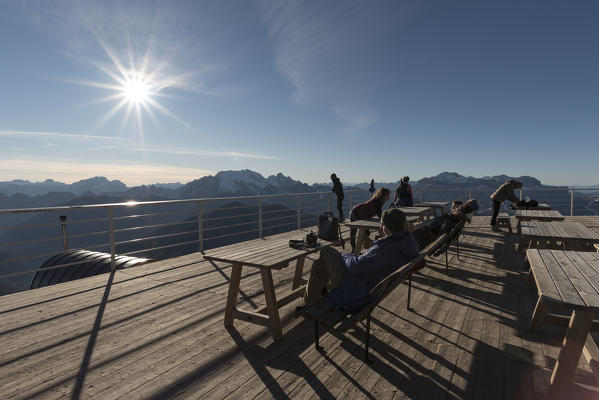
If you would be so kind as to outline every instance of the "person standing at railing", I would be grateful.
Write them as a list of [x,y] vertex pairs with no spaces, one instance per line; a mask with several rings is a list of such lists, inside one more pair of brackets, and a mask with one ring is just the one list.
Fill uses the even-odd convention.
[[[349,214],[350,221],[365,220],[376,216],[381,219],[383,205],[390,197],[390,190],[384,187],[380,187],[370,199],[353,207]],[[350,241],[352,252],[354,252],[356,241],[356,228],[350,228]],[[366,231],[366,235],[368,235],[369,231]]]
[[342,204],[344,199],[344,194],[342,185],[340,179],[333,172],[330,177],[333,183],[332,191],[336,194],[337,200],[337,207],[339,214],[339,222],[343,222],[344,220]]
[[371,194],[372,196],[376,190],[374,184],[374,179],[371,179],[370,186],[368,190]]
[[502,202],[508,200],[517,203],[519,200],[513,191],[516,189],[520,189],[523,187],[523,183],[512,179],[509,179],[494,192],[490,197],[492,200],[493,212],[491,220],[491,225],[494,231],[496,228],[496,222]]
[[410,178],[408,176],[404,176],[400,182],[396,191],[393,203],[396,207],[413,207],[413,193],[411,185],[408,183]]

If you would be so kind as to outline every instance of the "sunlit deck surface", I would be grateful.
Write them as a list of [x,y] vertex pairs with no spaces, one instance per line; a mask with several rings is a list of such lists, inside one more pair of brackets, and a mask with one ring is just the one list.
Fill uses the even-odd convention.
[[[455,256],[455,247],[450,248],[450,274],[445,273],[444,256],[427,261],[428,267],[414,277],[413,312],[406,310],[407,285],[399,286],[373,313],[371,348],[372,365],[362,363],[364,330],[362,325],[340,337],[324,333],[321,342],[327,354],[314,350],[312,324],[294,316],[293,304],[282,309],[284,340],[274,342],[266,328],[236,320],[234,329],[225,329],[223,320],[230,266],[203,261],[200,253],[118,271],[108,286],[109,274],[7,296],[0,297],[0,398],[95,398],[99,399],[132,398],[262,398],[479,399],[543,399],[565,328],[546,325],[540,334],[529,333],[528,328],[537,293],[527,284],[527,272],[522,268],[523,256],[516,254],[517,235],[491,232],[488,217],[475,217],[461,240],[460,261]],[[258,270],[246,267],[241,283],[240,306],[258,308],[265,304]],[[570,399],[599,398],[590,370],[582,356]],[[289,290],[294,267],[273,273],[278,290]],[[567,217],[598,231],[599,217]],[[309,273],[310,260],[304,270]]]

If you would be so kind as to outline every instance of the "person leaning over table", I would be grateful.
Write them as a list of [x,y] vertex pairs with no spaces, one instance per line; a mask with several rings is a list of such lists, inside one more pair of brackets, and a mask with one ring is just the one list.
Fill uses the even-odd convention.
[[517,203],[519,200],[514,193],[514,189],[520,189],[523,187],[523,183],[512,179],[507,179],[505,183],[498,188],[490,197],[492,199],[493,207],[493,212],[490,225],[495,229],[497,219],[502,201],[509,200],[515,203]]
[[[365,220],[376,216],[380,218],[382,214],[382,207],[387,200],[389,200],[390,194],[390,190],[382,186],[381,188],[377,189],[370,199],[363,203],[358,204],[351,209],[349,215],[350,221]],[[350,228],[350,241],[352,252],[354,251],[356,243],[356,228]]]
[[385,210],[382,214],[381,223],[385,237],[375,241],[372,246],[363,255],[342,254],[330,247],[323,248],[320,252],[320,257],[313,263],[304,297],[307,306],[317,301],[330,289],[327,296],[344,311],[350,313],[357,312],[369,302],[369,293],[380,281],[398,268],[417,257],[419,250],[418,245],[412,234],[404,229],[406,217],[402,211],[394,208]]

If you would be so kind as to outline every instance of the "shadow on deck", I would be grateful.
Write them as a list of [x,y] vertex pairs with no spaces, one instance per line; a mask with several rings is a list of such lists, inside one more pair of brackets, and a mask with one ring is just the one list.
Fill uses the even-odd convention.
[[[516,253],[517,236],[490,231],[487,217],[476,217],[461,239],[460,261],[451,247],[449,274],[445,273],[444,257],[427,261],[428,267],[413,278],[412,312],[406,310],[406,286],[398,287],[373,314],[371,345],[372,365],[362,363],[364,330],[361,325],[342,336],[324,334],[320,343],[327,349],[324,355],[314,350],[311,324],[293,315],[293,305],[283,309],[284,339],[274,342],[266,328],[236,320],[235,328],[227,329],[222,324],[231,266],[203,261],[198,253],[85,279],[2,297],[0,304],[0,398],[184,398],[230,398],[459,399],[544,399],[550,373],[559,352],[563,328],[545,326],[541,335],[527,331],[537,293],[528,285],[522,256]],[[239,304],[254,310],[265,305],[259,271],[244,267]],[[570,398],[587,399],[599,397],[588,366],[581,360]],[[274,273],[277,290],[289,290],[293,276],[293,267]],[[593,229],[599,229],[599,218],[575,217]]]

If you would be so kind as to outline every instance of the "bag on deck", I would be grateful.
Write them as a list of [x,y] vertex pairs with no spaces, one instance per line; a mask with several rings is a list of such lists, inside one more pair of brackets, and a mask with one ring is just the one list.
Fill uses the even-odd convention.
[[333,213],[329,212],[325,212],[318,217],[318,237],[324,240],[329,240],[331,241],[340,239],[340,230],[339,221],[337,217],[333,217]]
[[517,201],[517,206],[522,207],[537,207],[539,203],[538,202],[537,200],[532,200],[526,201],[522,200],[518,202]]

